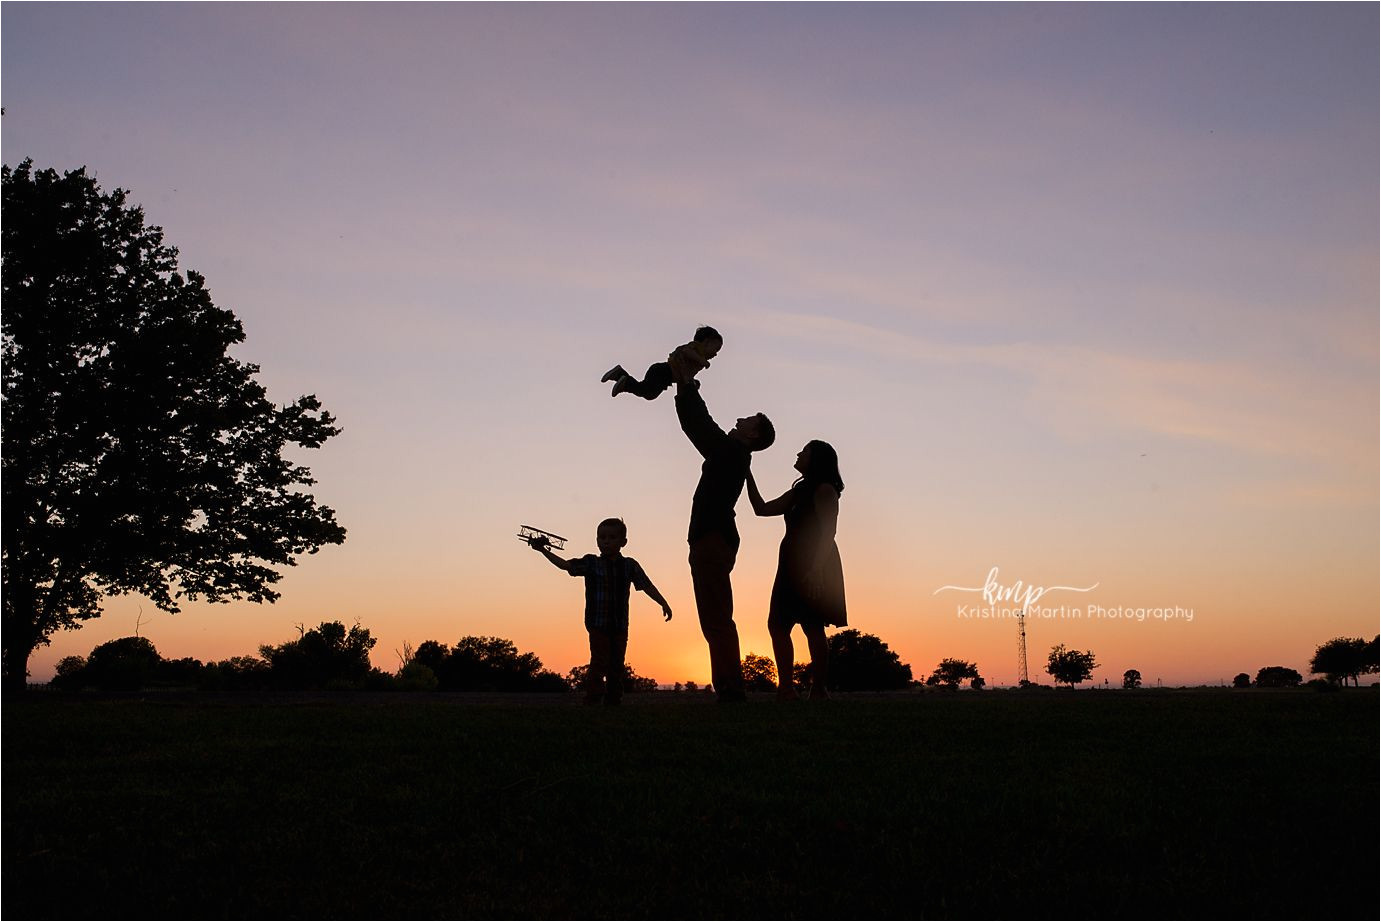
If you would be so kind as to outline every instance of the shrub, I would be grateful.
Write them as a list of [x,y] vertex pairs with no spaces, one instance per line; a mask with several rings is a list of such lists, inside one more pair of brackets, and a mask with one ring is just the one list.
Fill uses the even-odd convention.
[[161,658],[152,642],[143,637],[129,636],[110,641],[97,646],[88,658],[83,674],[84,683],[109,691],[131,691],[140,689],[153,680]]
[[398,689],[404,691],[435,691],[439,686],[439,681],[434,671],[428,666],[415,660],[406,664],[398,673],[395,684]]

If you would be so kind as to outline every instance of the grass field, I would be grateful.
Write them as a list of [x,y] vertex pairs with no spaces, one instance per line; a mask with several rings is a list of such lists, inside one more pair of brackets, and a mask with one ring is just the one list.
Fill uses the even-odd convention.
[[635,694],[620,709],[580,708],[564,698],[397,695],[240,698],[199,696],[95,697],[34,693],[3,701],[3,914],[6,918],[217,917],[738,917],[1376,917],[1378,909],[1378,702],[1373,690],[1331,694],[1300,691],[1002,692],[855,697],[787,706],[765,699],[723,708],[704,695]]

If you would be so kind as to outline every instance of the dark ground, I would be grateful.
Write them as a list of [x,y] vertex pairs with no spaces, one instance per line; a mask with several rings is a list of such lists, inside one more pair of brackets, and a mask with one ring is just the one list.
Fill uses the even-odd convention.
[[1378,908],[1378,700],[1373,688],[1333,693],[1252,690],[921,693],[783,706],[767,698],[724,708],[705,695],[662,692],[629,696],[621,709],[581,708],[565,697],[391,694],[245,697],[170,694],[118,697],[33,692],[3,701],[3,915],[7,918],[231,917],[393,918],[528,917],[1060,917],[1377,918]]

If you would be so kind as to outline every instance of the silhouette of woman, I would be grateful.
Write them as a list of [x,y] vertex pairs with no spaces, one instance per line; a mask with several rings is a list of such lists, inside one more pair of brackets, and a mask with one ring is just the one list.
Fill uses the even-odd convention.
[[810,655],[810,699],[827,699],[828,647],[824,626],[847,624],[842,565],[835,538],[840,496],[843,490],[836,450],[826,442],[812,439],[798,454],[794,467],[802,475],[785,494],[771,501],[764,501],[750,471],[746,483],[749,497],[757,516],[784,515],[786,531],[780,546],[778,568],[771,596],[768,624],[779,677],[778,698],[791,701],[797,697],[792,680],[794,649],[790,633],[794,625],[800,624],[806,636]]

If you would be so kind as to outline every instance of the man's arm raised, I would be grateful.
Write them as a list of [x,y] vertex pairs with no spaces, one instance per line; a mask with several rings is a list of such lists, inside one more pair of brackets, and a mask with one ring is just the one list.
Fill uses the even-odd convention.
[[726,437],[724,431],[715,423],[698,391],[698,385],[694,380],[676,384],[675,406],[681,427],[692,443],[703,456],[708,457],[715,445]]

